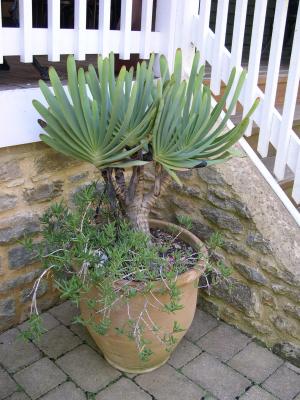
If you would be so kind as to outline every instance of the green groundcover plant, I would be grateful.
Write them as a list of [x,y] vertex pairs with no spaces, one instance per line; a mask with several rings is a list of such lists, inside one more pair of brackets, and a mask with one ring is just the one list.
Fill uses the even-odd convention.
[[[153,69],[154,55],[146,62],[137,65],[136,71],[123,67],[116,78],[114,71],[114,54],[104,59],[99,55],[96,69],[91,64],[86,72],[81,68],[77,71],[74,58],[70,55],[67,62],[68,79],[66,92],[54,68],[50,68],[49,74],[52,90],[41,80],[40,87],[48,106],[34,100],[33,104],[43,119],[39,121],[45,133],[40,136],[44,142],[56,150],[68,156],[91,163],[99,170],[103,180],[103,190],[96,184],[85,189],[77,196],[74,207],[70,209],[63,203],[53,205],[42,217],[43,241],[39,244],[33,243],[31,239],[26,239],[26,246],[33,251],[42,262],[44,271],[33,287],[32,316],[29,331],[24,332],[26,337],[39,336],[42,332],[36,301],[38,287],[43,276],[52,273],[63,298],[69,298],[78,304],[81,295],[95,285],[102,294],[87,305],[101,315],[101,324],[77,318],[77,322],[90,326],[100,334],[106,334],[110,327],[110,312],[115,305],[137,295],[145,295],[152,290],[154,282],[162,280],[169,295],[169,302],[159,306],[167,313],[174,313],[182,307],[180,303],[181,292],[176,285],[176,277],[205,256],[196,249],[187,249],[170,252],[174,238],[159,246],[152,240],[148,220],[149,214],[157,198],[166,190],[171,178],[181,185],[179,172],[227,161],[236,153],[233,146],[243,134],[258,103],[257,99],[244,119],[231,130],[226,130],[226,124],[236,104],[245,79],[245,72],[241,74],[235,86],[235,68],[231,72],[224,95],[216,105],[212,108],[211,91],[203,82],[204,66],[199,66],[199,52],[195,53],[190,75],[187,80],[182,80],[182,52],[178,50],[175,57],[174,70],[171,75],[165,56],[160,56],[160,79],[154,79]],[[144,341],[143,332],[150,328],[166,346],[166,350],[171,350],[176,343],[175,333],[185,328],[175,323],[172,332],[160,332],[154,321],[142,322],[128,317],[128,325],[113,328],[136,342],[141,359],[146,360],[151,356],[151,344]],[[217,277],[228,275],[228,269],[222,264],[214,266],[206,259],[207,271]],[[147,164],[153,168],[154,176],[153,188],[144,185],[144,170]],[[121,279],[140,281],[139,290],[128,285],[120,291],[114,284]],[[219,118],[234,85],[234,90],[224,116]],[[217,234],[210,243],[216,246],[220,240]],[[188,217],[182,217],[180,222],[189,225]]]

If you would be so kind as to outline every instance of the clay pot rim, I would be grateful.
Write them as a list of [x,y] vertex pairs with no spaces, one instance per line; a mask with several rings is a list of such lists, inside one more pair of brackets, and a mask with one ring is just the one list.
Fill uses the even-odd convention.
[[[187,243],[196,250],[201,251],[206,257],[208,254],[207,249],[204,243],[196,236],[188,230],[176,224],[166,221],[155,219],[149,219],[150,228],[156,228],[164,230],[170,232],[180,233],[178,237],[182,240]],[[205,271],[205,260],[200,260],[196,265],[183,273],[179,275],[176,281],[176,286],[179,287],[184,285],[189,282],[193,281],[200,277]],[[144,284],[144,282],[134,280],[130,281],[122,279],[114,283],[116,287],[122,286],[131,287],[136,287],[140,285]],[[153,289],[155,291],[159,290],[165,287],[165,284],[160,280],[151,281],[156,285]]]

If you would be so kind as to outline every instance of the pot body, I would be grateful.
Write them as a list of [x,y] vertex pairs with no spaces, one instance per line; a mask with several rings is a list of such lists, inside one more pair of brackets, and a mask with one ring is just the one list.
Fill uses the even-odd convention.
[[[197,302],[198,280],[204,268],[200,263],[193,268],[184,273],[177,278],[176,285],[180,288],[181,294],[180,304],[184,307],[173,313],[162,312],[162,305],[169,303],[170,299],[169,294],[161,290],[165,285],[160,281],[156,282],[150,294],[138,294],[128,300],[127,303],[120,301],[113,306],[110,315],[111,324],[107,333],[103,335],[96,333],[91,327],[87,326],[90,334],[108,362],[114,367],[122,371],[133,373],[142,373],[149,372],[163,365],[170,358],[170,352],[166,350],[166,344],[161,339],[165,333],[172,333],[175,320],[184,330],[173,334],[177,341],[172,350],[176,347],[190,326],[194,316]],[[136,341],[131,339],[125,334],[119,334],[116,329],[128,325],[128,319],[137,320],[139,316],[145,328],[142,337],[149,342],[148,346],[153,352],[148,361],[142,361],[139,356]],[[203,254],[207,251],[200,240],[188,231],[173,224],[157,220],[150,220],[150,227],[168,231],[172,230],[175,234],[181,232],[179,236],[184,241],[189,244],[196,250],[201,250]],[[87,300],[97,298],[101,295],[98,289],[94,287],[87,293],[83,294],[80,303],[81,314],[84,319],[91,319],[97,323],[101,322],[101,316],[87,306]],[[160,330],[155,333],[152,328],[154,323]],[[119,281],[118,285],[128,284],[128,281]],[[138,286],[139,282],[129,282],[133,286]]]

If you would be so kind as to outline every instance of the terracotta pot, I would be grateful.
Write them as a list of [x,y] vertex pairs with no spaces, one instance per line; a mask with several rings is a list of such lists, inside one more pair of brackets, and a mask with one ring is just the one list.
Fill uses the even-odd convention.
[[[148,346],[153,352],[148,361],[141,361],[138,352],[135,341],[128,338],[126,334],[119,335],[115,328],[118,327],[126,326],[128,319],[128,307],[124,302],[120,301],[113,308],[110,314],[111,326],[106,335],[97,334],[90,326],[88,329],[95,342],[102,352],[106,360],[114,367],[122,371],[133,373],[142,373],[149,372],[161,366],[166,363],[170,356],[170,352],[166,351],[166,345],[160,341],[157,337],[151,330],[146,328],[143,337],[151,341]],[[145,300],[154,306],[148,306],[148,312],[152,321],[160,328],[160,332],[172,332],[175,320],[185,329],[184,332],[174,333],[178,344],[190,326],[192,322],[195,312],[197,299],[198,281],[204,269],[203,263],[199,263],[193,268],[179,276],[177,280],[177,285],[181,290],[181,298],[180,302],[184,307],[174,313],[168,313],[164,312],[159,309],[160,303],[164,304],[168,303],[170,299],[167,293],[162,294],[159,289],[163,288],[164,284],[160,281],[155,282],[155,286],[153,290],[155,294],[155,298],[150,294],[146,296],[138,294],[129,300],[130,317],[136,320],[144,308]],[[177,234],[181,232],[179,236],[182,240],[190,245],[196,250],[200,250],[206,254],[206,250],[204,244],[194,235],[185,229],[170,223],[152,219],[149,221],[152,228],[157,228]],[[97,323],[101,322],[101,316],[87,306],[86,301],[89,299],[99,298],[100,294],[98,288],[93,288],[87,293],[83,294],[80,303],[81,314],[84,319],[91,319]],[[117,284],[121,286],[126,283],[128,286],[128,281],[119,281]],[[137,282],[130,282],[133,287],[140,284]],[[145,320],[149,321],[145,314]]]

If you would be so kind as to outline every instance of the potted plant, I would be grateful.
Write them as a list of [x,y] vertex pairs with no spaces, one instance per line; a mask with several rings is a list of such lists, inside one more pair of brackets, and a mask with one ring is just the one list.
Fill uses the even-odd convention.
[[[42,80],[40,86],[49,108],[34,100],[33,104],[43,119],[40,123],[46,133],[41,135],[41,139],[52,148],[69,156],[92,163],[102,175],[105,190],[99,190],[99,183],[87,188],[77,196],[76,208],[70,209],[62,203],[53,205],[42,217],[44,241],[38,245],[27,239],[27,245],[37,252],[45,267],[33,290],[31,326],[36,336],[40,333],[36,294],[40,280],[51,271],[63,296],[79,303],[81,314],[77,321],[85,325],[110,364],[123,371],[140,373],[150,371],[165,363],[192,322],[196,306],[198,281],[208,262],[207,252],[202,242],[186,229],[170,223],[148,218],[157,198],[167,189],[172,178],[180,184],[178,172],[203,167],[229,159],[233,154],[232,147],[243,134],[257,105],[257,101],[242,121],[230,132],[224,129],[239,96],[246,74],[241,74],[224,117],[219,118],[235,80],[235,70],[232,71],[223,97],[215,107],[211,108],[211,91],[203,84],[204,66],[199,67],[199,52],[195,53],[189,80],[181,80],[182,55],[179,49],[175,57],[174,71],[171,76],[165,56],[160,56],[160,78],[155,81],[153,73],[154,56],[138,65],[136,71],[123,67],[118,76],[114,76],[114,55],[107,58],[98,57],[98,72],[91,64],[85,73],[82,68],[77,71],[74,59],[70,56],[67,62],[68,76],[67,95],[53,67],[49,71],[53,93]],[[146,186],[144,180],[145,167],[153,167],[154,181],[152,187]]]

